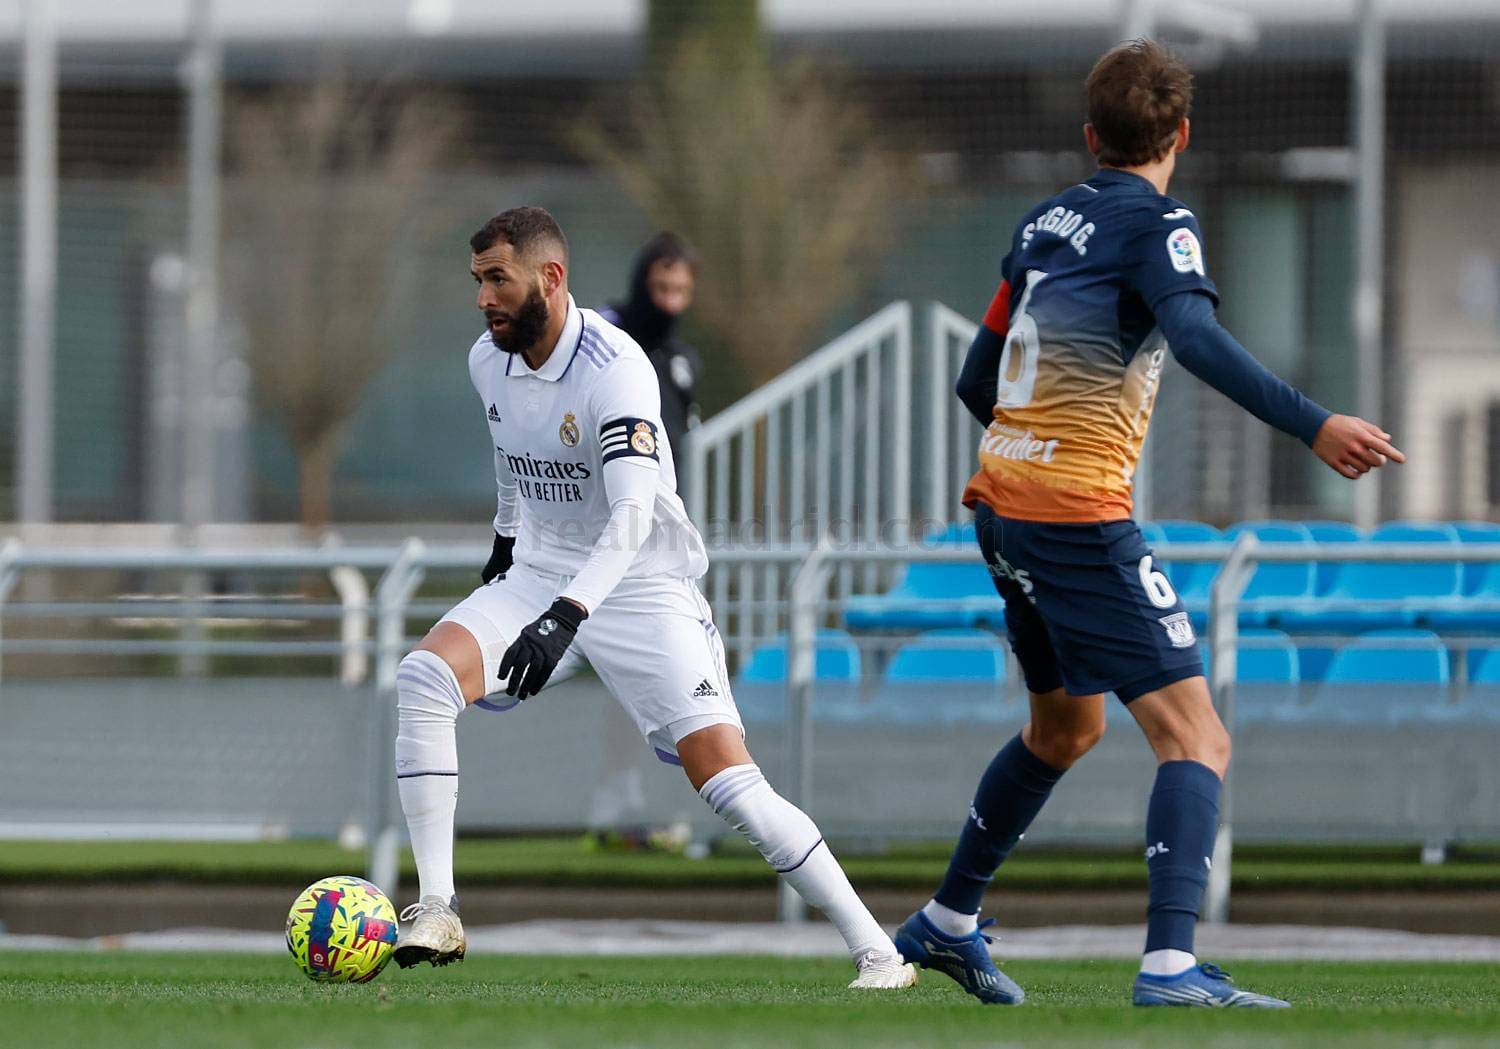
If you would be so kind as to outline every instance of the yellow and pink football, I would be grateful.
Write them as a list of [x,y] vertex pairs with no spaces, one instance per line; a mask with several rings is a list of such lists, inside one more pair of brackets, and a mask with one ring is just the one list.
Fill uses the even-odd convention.
[[364,983],[375,978],[390,960],[397,939],[398,923],[394,906],[378,887],[356,876],[335,876],[322,879],[306,888],[293,904],[287,920],[286,933],[287,947],[303,972],[315,981]]

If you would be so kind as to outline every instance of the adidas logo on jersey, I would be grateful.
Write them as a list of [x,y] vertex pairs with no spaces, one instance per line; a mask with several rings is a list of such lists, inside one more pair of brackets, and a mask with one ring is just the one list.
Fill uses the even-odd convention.
[[489,421],[498,423],[502,420],[495,404],[491,403],[487,414]]
[[691,695],[695,698],[716,697],[720,694],[710,683],[707,679],[703,679],[695,689]]

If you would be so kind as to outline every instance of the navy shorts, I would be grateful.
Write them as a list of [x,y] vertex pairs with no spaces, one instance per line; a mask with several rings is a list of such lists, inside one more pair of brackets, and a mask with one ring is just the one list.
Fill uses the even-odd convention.
[[1124,702],[1203,672],[1197,641],[1187,614],[1133,521],[1125,520],[1093,524],[1064,524],[1023,521],[1003,517],[981,502],[976,511],[978,542],[997,589],[1004,599],[1009,638],[1030,692],[1045,693],[1061,687],[1074,696],[1113,692]]

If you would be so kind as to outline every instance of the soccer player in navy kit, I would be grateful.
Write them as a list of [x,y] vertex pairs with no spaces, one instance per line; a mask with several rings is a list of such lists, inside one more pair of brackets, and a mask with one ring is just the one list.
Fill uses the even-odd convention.
[[932,900],[904,922],[894,941],[906,960],[945,972],[985,1003],[1019,1004],[1025,993],[993,964],[977,917],[983,892],[1062,774],[1103,736],[1105,692],[1125,702],[1152,746],[1159,766],[1145,821],[1149,891],[1147,939],[1132,999],[1138,1005],[1285,1007],[1286,1002],[1235,988],[1220,968],[1196,960],[1193,937],[1216,834],[1220,785],[1230,757],[1230,740],[1212,705],[1191,623],[1132,520],[1131,483],[1169,349],[1186,369],[1267,423],[1304,441],[1328,465],[1350,479],[1403,456],[1380,428],[1357,418],[1329,413],[1259,365],[1216,321],[1217,291],[1207,275],[1198,225],[1190,209],[1165,195],[1177,154],[1188,146],[1191,75],[1154,42],[1136,39],[1101,57],[1087,79],[1086,144],[1100,166],[1095,176],[1030,209],[1015,232],[997,293],[965,361],[956,393],[987,428],[963,503],[975,510],[979,545],[1005,603],[1008,633],[1031,695],[1029,724],[1000,750],[983,775],[947,872]]

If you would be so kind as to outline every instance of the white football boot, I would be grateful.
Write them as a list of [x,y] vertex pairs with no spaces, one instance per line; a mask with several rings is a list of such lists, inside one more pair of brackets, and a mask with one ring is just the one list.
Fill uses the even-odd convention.
[[914,966],[903,961],[902,955],[870,951],[860,957],[856,964],[859,976],[848,985],[852,989],[894,990],[907,988],[916,984],[917,976]]
[[466,950],[466,939],[460,919],[454,907],[437,896],[430,894],[401,912],[398,940],[394,952],[394,959],[401,968],[408,968],[425,960],[435,966],[463,960]]

